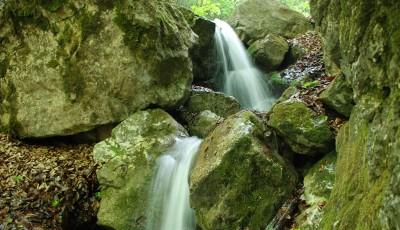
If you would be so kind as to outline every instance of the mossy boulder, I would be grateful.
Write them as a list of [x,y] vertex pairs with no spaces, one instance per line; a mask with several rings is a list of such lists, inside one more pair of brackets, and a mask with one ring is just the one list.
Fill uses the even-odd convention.
[[225,119],[208,110],[204,110],[195,116],[194,119],[189,122],[188,127],[190,134],[197,137],[204,138],[220,123]]
[[319,153],[325,153],[331,151],[334,147],[334,136],[328,125],[327,116],[322,115],[318,115],[304,104],[303,102],[290,99],[274,106],[268,122],[268,125],[275,129],[277,132],[291,148],[295,152],[299,154],[312,155]]
[[292,38],[298,35],[306,32],[312,28],[310,21],[306,19],[303,15],[290,9],[281,2],[274,0],[245,0],[236,9],[230,21],[238,33],[239,37],[246,43],[249,44],[257,40],[265,38],[269,34],[275,34],[287,38]]
[[354,105],[348,123],[341,128],[337,137],[336,147],[338,155],[336,170],[336,181],[325,210],[320,229],[336,229],[340,230],[349,229],[363,230],[384,229],[400,229],[400,160],[399,156],[400,142],[400,93],[399,89],[400,67],[400,23],[398,16],[400,5],[400,1],[367,0],[363,1],[353,0],[344,1],[326,0],[311,0],[311,11],[316,22],[318,29],[323,36],[326,63],[333,63],[343,75],[353,91]]
[[287,164],[282,157],[269,149],[264,143],[264,134],[265,130],[263,124],[256,115],[248,111],[242,111],[229,117],[212,132],[203,142],[200,148],[198,158],[191,175],[190,185],[191,189],[191,205],[195,209],[197,223],[203,230],[242,229],[263,229],[275,215],[277,210],[294,189],[297,181],[297,175],[293,168]]
[[353,91],[351,87],[347,84],[345,79],[343,75],[338,75],[333,82],[331,82],[327,89],[320,94],[320,100],[325,104],[339,113],[347,117],[349,117],[354,105],[353,98]]
[[307,173],[304,179],[304,192],[300,199],[304,202],[305,209],[301,211],[300,215],[296,217],[296,224],[299,229],[310,230],[316,230],[320,229],[320,224],[324,212],[324,208],[330,196],[335,180],[336,154],[337,153],[333,152],[328,154],[314,165],[312,167]]
[[200,87],[194,87],[192,90],[191,95],[183,107],[181,111],[180,117],[182,118],[183,122],[187,124],[190,134],[200,137],[204,137],[218,125],[222,120],[230,115],[237,113],[240,109],[240,104],[235,98],[231,97],[219,92],[215,92],[206,88]]
[[154,105],[165,108],[173,107],[183,102],[188,97],[192,78],[192,64],[189,55],[189,50],[195,42],[196,37],[180,10],[166,2],[153,0],[122,1],[24,1],[8,1],[1,5],[0,58],[0,108],[1,126],[5,127],[12,133],[22,138],[28,138],[70,135],[90,130],[101,125],[120,122],[133,112]]
[[289,45],[286,40],[282,37],[276,35],[270,34],[263,39],[258,40],[252,43],[249,48],[249,52],[254,59],[256,64],[266,71],[269,72],[276,70],[280,67],[285,58],[286,55],[289,50]]
[[162,110],[158,109],[137,112],[113,129],[111,137],[95,145],[93,152],[94,159],[99,165],[97,175],[101,191],[101,197],[100,208],[97,216],[98,220],[97,224],[106,227],[117,230],[135,230],[144,229],[146,219],[145,217],[148,200],[148,190],[151,183],[154,167],[157,157],[174,144],[176,137],[186,135],[186,131],[172,117]]
[[240,105],[238,101],[234,97],[225,95],[225,94],[219,92],[215,92],[205,88],[197,87],[192,90],[190,97],[184,105],[185,115],[186,117],[190,117],[196,115],[205,110],[208,110],[223,118],[236,113],[240,110]]

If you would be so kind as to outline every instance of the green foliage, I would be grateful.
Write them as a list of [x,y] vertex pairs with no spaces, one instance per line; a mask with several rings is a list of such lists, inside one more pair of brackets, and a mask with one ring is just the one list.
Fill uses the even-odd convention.
[[51,206],[54,208],[58,207],[60,204],[60,200],[58,199],[53,199],[51,203]]
[[309,0],[278,0],[282,3],[286,5],[293,10],[297,11],[303,14],[304,16],[309,17],[310,15],[310,7]]
[[225,19],[229,17],[233,12],[234,8],[241,2],[244,0],[177,0],[176,2],[180,5],[189,8],[195,13],[200,16],[201,16],[212,19],[217,18]]
[[18,184],[19,183],[23,181],[24,177],[20,175],[16,175],[18,176],[13,176],[12,179],[14,182]]
[[318,80],[314,80],[316,81],[306,82],[304,82],[302,86],[304,88],[312,88],[318,86],[320,84]]
[[[212,19],[216,18],[227,19],[233,12],[236,6],[246,0],[174,0],[177,4],[191,9],[195,13],[200,16]],[[282,3],[286,5],[293,10],[297,11],[301,13],[306,16],[310,16],[310,9],[309,0],[278,0]]]

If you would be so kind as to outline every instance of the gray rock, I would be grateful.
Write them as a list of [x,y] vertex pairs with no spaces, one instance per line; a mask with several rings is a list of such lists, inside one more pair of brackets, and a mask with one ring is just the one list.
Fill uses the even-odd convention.
[[[121,1],[117,3],[112,1],[75,1],[67,4],[62,1],[43,1],[39,3],[23,0],[15,4],[8,0],[2,8],[2,14],[6,20],[0,20],[0,61],[1,71],[0,86],[0,124],[21,138],[57,136],[69,135],[90,130],[98,126],[122,121],[132,112],[154,105],[167,108],[180,104],[187,98],[192,80],[192,67],[189,51],[195,41],[195,35],[185,20],[181,11],[165,2],[153,0]],[[5,72],[3,63],[7,63]]]

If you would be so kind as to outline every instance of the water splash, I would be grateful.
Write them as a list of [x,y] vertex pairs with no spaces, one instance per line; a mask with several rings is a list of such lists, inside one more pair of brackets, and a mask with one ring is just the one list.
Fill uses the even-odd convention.
[[269,110],[276,99],[272,94],[267,84],[263,79],[262,74],[253,64],[244,46],[235,32],[229,24],[219,19],[214,20],[216,27],[215,38],[219,62],[221,63],[222,69],[222,74],[219,90],[228,95],[235,97],[239,102],[243,108],[250,109],[254,109],[260,111],[265,111]]
[[157,169],[152,184],[150,192],[150,202],[147,214],[147,223],[146,230],[195,230],[195,221],[194,210],[190,209],[189,198],[189,190],[188,177],[195,157],[202,141],[196,137],[188,137],[186,138],[177,138],[174,146],[157,160]]

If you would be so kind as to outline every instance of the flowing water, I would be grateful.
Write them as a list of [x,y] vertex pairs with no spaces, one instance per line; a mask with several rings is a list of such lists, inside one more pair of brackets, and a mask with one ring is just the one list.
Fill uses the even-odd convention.
[[228,23],[218,19],[215,19],[216,27],[215,38],[218,57],[218,60],[222,68],[221,81],[219,84],[219,90],[228,95],[235,97],[239,102],[243,108],[250,109],[254,109],[260,111],[265,111],[269,110],[276,99],[273,96],[268,86],[264,80],[261,72],[254,66],[243,44],[235,32]]
[[174,146],[157,160],[156,172],[154,176],[150,193],[150,202],[147,215],[147,230],[195,230],[195,222],[194,211],[190,208],[189,199],[189,186],[188,181],[190,170],[201,142],[197,137],[187,137],[185,138],[177,138]]

